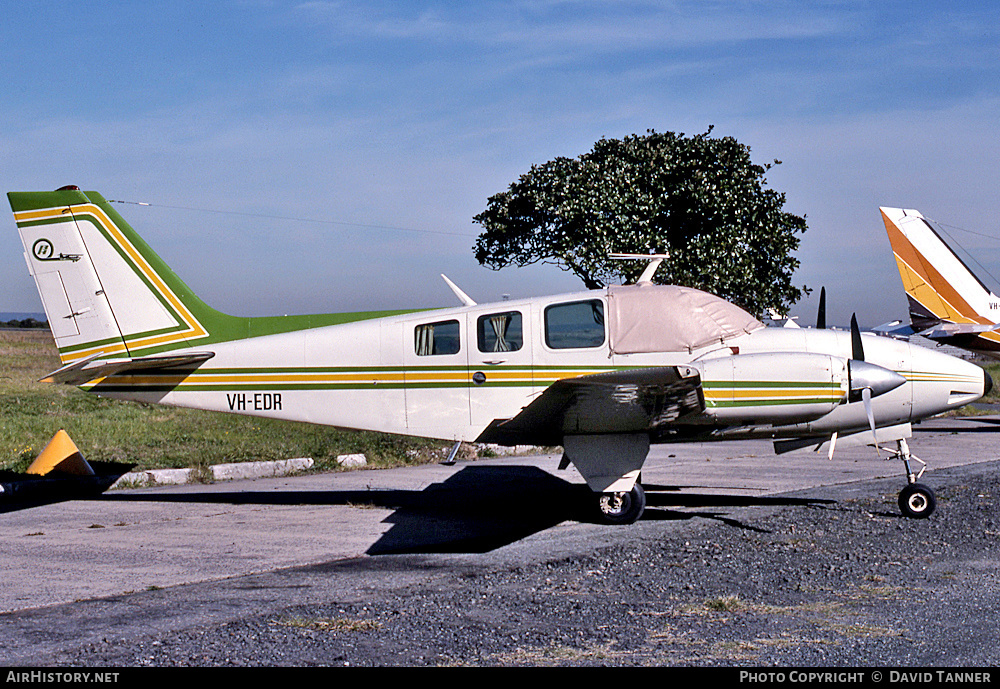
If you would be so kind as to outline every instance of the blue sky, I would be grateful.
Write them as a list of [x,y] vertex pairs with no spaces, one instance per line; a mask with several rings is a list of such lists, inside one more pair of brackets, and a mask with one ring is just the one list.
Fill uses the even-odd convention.
[[[0,184],[4,191],[52,189],[69,184],[153,206],[118,205],[119,211],[209,304],[238,316],[458,305],[438,274],[445,273],[478,301],[580,289],[580,281],[552,266],[490,271],[473,260],[474,214],[533,164],[584,153],[601,137],[616,138],[649,130],[733,136],[749,146],[755,162],[783,161],[767,175],[770,186],[787,194],[787,210],[808,217],[794,282],[817,290],[793,310],[811,324],[820,287],[826,285],[831,322],[847,323],[853,310],[868,327],[906,314],[906,307],[877,206],[912,207],[955,228],[996,236],[1000,150],[1000,8],[982,2],[720,1],[356,2],[170,1],[157,2],[4,2],[0,32]],[[0,311],[41,311],[10,215],[0,239]],[[956,230],[954,236],[995,274],[1000,274],[997,241]]]

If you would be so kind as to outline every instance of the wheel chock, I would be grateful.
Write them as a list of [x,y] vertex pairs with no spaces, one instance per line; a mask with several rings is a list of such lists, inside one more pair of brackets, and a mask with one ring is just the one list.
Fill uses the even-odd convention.
[[75,444],[64,430],[59,430],[27,470],[28,474],[44,476],[54,471],[66,474],[81,476],[94,476],[95,472],[84,458]]

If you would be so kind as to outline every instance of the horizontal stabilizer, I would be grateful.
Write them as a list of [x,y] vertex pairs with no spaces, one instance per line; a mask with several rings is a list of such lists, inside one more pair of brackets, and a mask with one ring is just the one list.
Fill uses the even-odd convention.
[[196,352],[185,354],[152,356],[136,358],[112,359],[104,359],[98,360],[95,356],[64,366],[42,378],[40,382],[80,385],[101,378],[132,371],[153,369],[172,368],[183,366],[196,366],[213,357],[214,352]]
[[921,331],[917,334],[932,339],[936,339],[952,337],[959,335],[976,334],[995,331],[1000,328],[1000,324],[985,324],[955,323],[941,322],[941,323]]
[[900,339],[906,339],[918,332],[908,323],[904,323],[898,319],[872,328],[872,332],[885,336]]

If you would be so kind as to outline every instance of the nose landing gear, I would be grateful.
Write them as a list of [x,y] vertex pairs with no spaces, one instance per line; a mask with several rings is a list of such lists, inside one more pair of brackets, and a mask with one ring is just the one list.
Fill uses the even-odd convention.
[[[934,511],[936,507],[936,500],[934,492],[927,486],[917,482],[926,468],[926,463],[910,453],[907,443],[903,438],[897,441],[897,449],[891,453],[904,463],[908,484],[899,494],[898,503],[901,513],[908,518],[917,519],[924,519],[929,517]],[[910,460],[920,463],[921,467],[916,474],[912,471]]]

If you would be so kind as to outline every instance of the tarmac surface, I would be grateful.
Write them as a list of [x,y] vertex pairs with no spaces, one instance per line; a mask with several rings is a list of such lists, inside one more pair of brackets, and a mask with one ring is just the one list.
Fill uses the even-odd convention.
[[[934,529],[955,529],[948,542],[966,543],[939,600],[945,613],[962,608],[953,600],[995,603],[1000,530],[992,521],[996,506],[1000,417],[931,420],[915,428],[909,447],[930,465],[921,482],[946,490],[930,520],[899,518],[895,495],[905,484],[901,461],[880,461],[872,448],[839,448],[833,459],[809,451],[777,456],[767,441],[655,446],[642,472],[649,507],[638,525],[610,527],[594,523],[590,494],[574,469],[557,470],[558,457],[550,455],[216,483],[113,491],[94,498],[30,505],[0,505],[0,540],[4,545],[0,599],[0,661],[7,665],[362,665],[711,664],[791,662],[797,664],[928,663],[970,666],[995,664],[1000,657],[963,621],[968,648],[948,651],[897,633],[878,634],[879,604],[865,613],[869,631],[857,632],[889,655],[858,655],[855,647],[822,639],[830,627],[793,642],[749,645],[722,651],[664,656],[663,634],[632,623],[646,635],[630,640],[617,631],[612,652],[602,639],[626,591],[638,583],[650,620],[684,599],[706,601],[712,577],[730,572],[717,591],[735,590],[754,605],[741,612],[765,617],[761,603],[808,590],[824,592],[826,606],[832,591],[880,582],[897,599],[901,616],[913,604],[900,561],[937,540]],[[501,644],[493,627],[535,609],[531,635],[515,631]],[[492,600],[493,624],[462,610],[473,600]],[[851,537],[835,548],[844,559],[824,563],[824,544]],[[682,577],[690,558],[735,568],[700,568]],[[332,635],[326,626],[347,619],[358,627]],[[797,557],[790,562],[772,560],[790,542]],[[576,650],[564,655],[538,654],[553,644]],[[567,595],[583,581],[593,579],[586,596]],[[976,621],[992,640],[998,620]],[[885,545],[905,531],[901,555]],[[363,631],[368,623],[383,636],[376,645]],[[669,626],[674,645],[689,633]],[[301,616],[314,621],[304,627],[286,621]],[[879,548],[886,550],[881,562],[867,560]],[[545,592],[556,579],[569,588]],[[922,645],[923,656],[899,653]],[[680,561],[656,562],[678,552]],[[954,576],[973,588],[958,590]],[[787,658],[774,649],[797,651]]]

